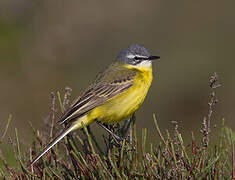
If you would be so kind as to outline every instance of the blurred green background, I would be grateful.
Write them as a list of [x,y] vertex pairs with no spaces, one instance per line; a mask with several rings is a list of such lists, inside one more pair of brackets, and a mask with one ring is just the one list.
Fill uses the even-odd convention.
[[43,131],[46,127],[44,122],[48,120],[51,100],[50,92],[60,90],[67,86],[73,88],[72,97],[78,96],[89,84],[98,72],[113,61],[121,49],[135,43],[143,45],[154,55],[161,55],[161,60],[154,63],[154,80],[146,100],[137,113],[137,125],[139,130],[143,127],[149,127],[149,138],[155,137],[152,116],[153,112],[157,115],[160,127],[164,129],[173,127],[170,122],[175,120],[179,122],[180,129],[189,136],[192,130],[198,133],[203,117],[208,111],[207,105],[209,92],[208,81],[209,75],[215,71],[217,71],[223,86],[218,90],[219,102],[216,106],[216,112],[213,116],[213,124],[219,124],[224,117],[228,126],[234,127],[235,107],[235,78],[234,65],[235,20],[234,1],[161,1],[157,0],[141,1],[137,0],[121,1],[91,1],[73,0],[69,1],[55,0],[48,1],[38,0],[0,0],[0,114],[1,132],[6,123],[9,114],[13,114],[13,120],[10,129],[10,134],[17,127],[21,141],[25,143],[30,142],[32,132],[29,125],[28,121],[32,121],[33,126]]

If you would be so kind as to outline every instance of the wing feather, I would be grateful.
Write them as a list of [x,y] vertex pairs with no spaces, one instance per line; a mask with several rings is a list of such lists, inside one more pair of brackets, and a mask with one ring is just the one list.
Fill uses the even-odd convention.
[[[91,85],[88,89],[84,91],[81,96],[76,99],[67,110],[61,118],[59,122],[61,124],[72,121],[72,120],[82,116],[91,110],[105,102],[107,100],[131,87],[133,83],[133,80],[136,74],[136,72],[122,68],[118,66],[119,69],[115,68],[116,67],[112,68],[112,71],[109,71],[109,67],[106,71],[105,70],[106,76],[102,76],[102,74],[99,74],[94,84]],[[121,77],[119,77],[121,72],[122,73]],[[113,77],[109,79],[106,78],[109,77]],[[108,76],[107,74],[108,72],[109,74]]]

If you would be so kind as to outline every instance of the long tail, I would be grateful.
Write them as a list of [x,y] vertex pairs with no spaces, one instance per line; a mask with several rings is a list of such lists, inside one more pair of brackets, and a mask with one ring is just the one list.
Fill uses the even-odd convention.
[[75,129],[76,129],[77,125],[76,124],[72,124],[72,125],[67,128],[66,128],[58,135],[40,152],[32,161],[28,166],[31,166],[32,165],[38,160],[48,151],[58,142],[69,133]]

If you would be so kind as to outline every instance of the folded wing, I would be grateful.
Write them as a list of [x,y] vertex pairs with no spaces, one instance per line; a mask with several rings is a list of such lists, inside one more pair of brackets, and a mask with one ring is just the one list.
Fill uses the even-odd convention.
[[133,80],[136,74],[136,72],[128,69],[119,65],[120,64],[114,63],[116,64],[113,64],[103,72],[99,74],[98,75],[95,81],[88,89],[83,92],[81,96],[76,99],[66,111],[59,122],[61,125],[65,122],[70,122],[82,116],[91,110],[105,102],[105,101],[122,92],[131,87],[133,83]]

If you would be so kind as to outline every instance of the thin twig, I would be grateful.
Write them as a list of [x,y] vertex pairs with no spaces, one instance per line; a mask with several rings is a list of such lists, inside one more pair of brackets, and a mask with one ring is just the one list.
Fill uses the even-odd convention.
[[55,120],[55,113],[54,115],[55,111],[55,93],[53,92],[51,92],[52,103],[51,108],[51,126],[50,135],[51,139],[53,136],[53,132]]
[[6,127],[4,132],[0,140],[3,140],[6,135],[6,134],[8,130],[9,125],[12,119],[12,115],[9,115]]

